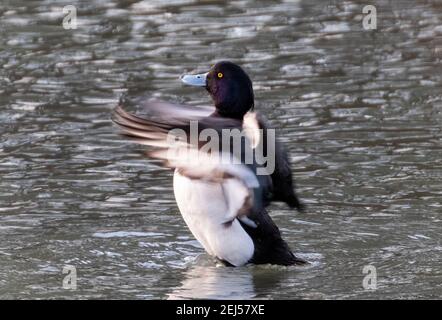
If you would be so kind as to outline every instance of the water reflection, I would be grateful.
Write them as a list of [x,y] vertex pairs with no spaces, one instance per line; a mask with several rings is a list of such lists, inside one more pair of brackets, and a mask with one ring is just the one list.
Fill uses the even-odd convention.
[[215,267],[213,259],[207,259],[207,255],[202,255],[192,263],[184,273],[184,279],[178,287],[174,288],[172,292],[167,295],[168,299],[264,299],[271,298],[275,287],[280,287],[282,283],[311,267],[294,267],[266,266],[249,266],[237,268],[227,268],[220,264]]
[[253,282],[253,275],[246,270],[233,269],[226,272],[225,267],[203,266],[196,265],[190,268],[185,274],[185,280],[183,280],[179,287],[174,289],[172,293],[168,294],[168,299],[250,299],[255,298],[256,294]]

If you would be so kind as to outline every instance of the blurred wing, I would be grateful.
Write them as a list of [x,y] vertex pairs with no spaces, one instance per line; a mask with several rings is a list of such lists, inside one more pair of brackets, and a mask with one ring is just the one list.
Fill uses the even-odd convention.
[[[154,139],[150,133],[167,133],[171,130],[176,129],[181,129],[189,138],[191,133],[199,135],[202,130],[209,129],[215,130],[219,135],[223,129],[241,128],[242,122],[238,120],[212,116],[215,109],[211,107],[198,107],[181,105],[157,101],[146,101],[141,104],[145,113],[142,117],[127,112],[120,106],[116,107],[113,114],[113,121],[124,129],[124,133],[133,136],[140,138]],[[192,127],[198,132],[190,132],[192,124],[197,125]]]
[[152,115],[169,119],[183,119],[202,118],[210,116],[215,110],[215,108],[210,106],[197,106],[183,105],[166,102],[162,101],[154,100],[146,100],[139,103],[139,104],[144,110]]
[[260,210],[261,201],[258,191],[260,187],[257,177],[247,166],[242,164],[229,153],[219,151],[208,153],[201,150],[201,144],[194,145],[189,137],[191,129],[191,121],[198,121],[198,133],[207,128],[215,130],[219,133],[226,128],[239,128],[242,124],[239,120],[207,116],[208,110],[199,111],[196,107],[191,107],[189,111],[185,110],[186,106],[175,105],[161,102],[144,102],[143,107],[148,114],[145,118],[126,112],[121,106],[117,106],[114,111],[112,120],[119,126],[123,134],[132,138],[138,143],[156,148],[146,154],[151,157],[162,161],[163,166],[177,169],[180,174],[192,179],[197,179],[209,182],[213,182],[236,187],[226,188],[225,193],[231,208],[231,219],[248,214],[252,211]]
[[[270,175],[272,181],[271,196],[270,201],[283,201],[293,208],[294,207],[301,211],[304,209],[304,206],[299,200],[294,191],[295,186],[293,181],[291,168],[287,153],[282,143],[275,139],[274,154],[275,152],[275,164],[274,171]],[[244,127],[254,148],[260,148],[266,157],[269,150],[267,143],[268,133],[269,128],[266,119],[258,113],[254,112],[248,112],[244,118]]]

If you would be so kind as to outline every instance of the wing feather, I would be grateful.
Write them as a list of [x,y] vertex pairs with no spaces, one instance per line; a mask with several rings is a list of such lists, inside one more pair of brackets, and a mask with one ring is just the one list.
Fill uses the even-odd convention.
[[[187,135],[190,131],[190,121],[198,121],[198,129],[211,128],[220,133],[223,128],[241,128],[242,123],[237,120],[210,116],[208,107],[200,111],[195,107],[190,107],[188,112],[183,106],[160,102],[145,102],[142,107],[147,114],[146,118],[132,114],[124,110],[122,106],[117,106],[114,111],[112,119],[120,128],[123,135],[133,138],[135,142],[155,148],[146,153],[149,157],[160,160],[163,166],[176,169],[183,175],[189,178],[210,182],[214,182],[228,185],[229,179],[235,179],[238,192],[245,189],[245,193],[232,194],[228,193],[228,198],[232,199],[231,208],[232,213],[228,215],[228,219],[248,214],[252,211],[257,212],[261,210],[260,206],[262,202],[255,189],[259,189],[260,185],[255,173],[247,166],[243,164],[230,153],[222,152],[205,152],[201,150],[201,145],[192,145],[190,139],[174,134],[174,129],[181,129]],[[235,216],[231,217],[234,212]]]

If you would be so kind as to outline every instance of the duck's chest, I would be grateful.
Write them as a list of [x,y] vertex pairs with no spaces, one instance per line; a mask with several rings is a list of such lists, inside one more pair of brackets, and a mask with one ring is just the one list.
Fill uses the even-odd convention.
[[196,179],[191,179],[182,175],[177,171],[175,171],[174,178],[174,190],[176,201],[184,220],[195,237],[203,246],[208,253],[228,262],[234,265],[242,265],[248,262],[252,258],[254,251],[253,241],[235,218],[232,223],[226,223],[226,221],[231,220],[231,211],[233,198],[229,197],[230,192],[226,192],[226,188],[233,187],[219,183],[211,183]]

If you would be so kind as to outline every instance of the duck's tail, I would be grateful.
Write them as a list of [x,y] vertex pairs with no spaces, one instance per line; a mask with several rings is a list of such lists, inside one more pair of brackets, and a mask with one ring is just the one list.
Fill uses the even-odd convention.
[[255,254],[251,262],[257,264],[271,264],[287,266],[296,265],[304,265],[309,263],[305,260],[295,255],[290,249],[287,243],[283,239],[279,238],[279,239],[270,244],[268,244],[266,248],[259,248],[259,243],[255,251]]
[[294,255],[287,243],[283,240],[279,229],[268,214],[264,208],[259,215],[255,217],[257,227],[252,227],[240,221],[239,221],[244,229],[249,235],[252,238],[255,248],[253,257],[250,262],[256,264],[272,264],[288,266],[293,265],[299,265],[308,263],[307,261]]

